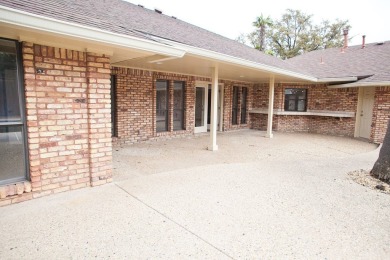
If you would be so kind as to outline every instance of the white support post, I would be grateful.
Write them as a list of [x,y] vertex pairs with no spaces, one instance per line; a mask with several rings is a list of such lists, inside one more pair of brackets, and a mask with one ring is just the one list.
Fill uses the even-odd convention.
[[210,131],[210,143],[207,150],[214,151],[218,150],[217,139],[217,134],[218,104],[218,67],[216,66],[212,68],[212,80],[211,101],[211,110]]
[[266,137],[269,138],[273,138],[272,128],[273,120],[273,116],[274,98],[274,78],[275,77],[271,76],[269,82],[269,98],[268,115],[267,132]]

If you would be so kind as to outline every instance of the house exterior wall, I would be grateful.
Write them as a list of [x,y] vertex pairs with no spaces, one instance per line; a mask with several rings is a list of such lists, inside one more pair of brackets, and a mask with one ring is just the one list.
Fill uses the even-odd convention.
[[373,114],[373,118],[371,134],[371,140],[375,143],[382,143],[384,139],[387,129],[388,124],[387,123],[390,118],[390,86],[385,87],[376,87]]
[[[99,185],[112,181],[112,144],[118,145],[193,135],[195,122],[195,89],[197,81],[211,82],[211,78],[126,68],[111,67],[109,57],[100,54],[64,49],[24,42],[22,46],[22,56],[24,76],[29,172],[29,179],[20,183],[0,186],[0,206],[18,202],[51,194],[85,187]],[[254,108],[268,108],[268,84],[254,85],[249,83],[220,80],[223,85],[223,131],[228,131],[247,128],[266,130],[267,122],[267,114],[252,114],[248,111]],[[274,109],[284,110],[284,88],[304,88],[308,90],[307,109],[311,110],[356,112],[358,97],[358,89],[328,89],[326,85],[308,85],[278,84],[275,88]],[[286,116],[274,115],[273,129],[277,131],[316,133],[349,136],[354,136],[355,118],[343,118],[312,116]],[[156,116],[156,80],[167,80],[169,84],[169,95],[173,97],[173,85],[175,81],[183,81],[185,85],[185,103],[184,130],[173,131],[173,117],[169,116],[167,132],[156,132],[155,124]],[[373,142],[379,143],[383,141],[390,113],[390,87],[376,87],[371,138]],[[243,88],[248,87],[246,123],[242,125],[238,117],[236,126],[232,124],[233,87],[239,87],[238,114],[241,115],[241,97]],[[111,127],[111,74],[116,75],[116,95],[117,137],[112,138]],[[173,114],[173,98],[169,105],[169,114]]]
[[[114,145],[128,144],[141,142],[174,138],[194,135],[195,119],[195,94],[196,82],[211,82],[211,78],[168,73],[126,68],[113,67],[111,73],[116,76],[116,99],[117,107],[116,111],[117,121],[116,125],[118,136],[113,138]],[[218,82],[223,85],[223,131],[226,131],[245,128],[249,128],[250,124],[249,111],[252,107],[253,93],[253,88],[251,84],[224,80]],[[173,85],[175,81],[182,81],[185,85],[185,103],[184,130],[173,131],[173,117],[168,115],[168,131],[164,132],[156,132],[155,122],[156,120],[156,80],[167,80],[169,83],[169,95],[173,97]],[[242,124],[232,125],[232,106],[233,86],[244,87],[248,87],[247,108],[247,124]],[[169,111],[169,115],[173,114],[173,98],[170,98]],[[241,105],[241,97],[239,100],[239,108]]]
[[[223,131],[228,131],[241,129],[250,128],[251,122],[251,118],[249,112],[253,107],[254,89],[253,85],[248,83],[227,81],[222,80],[221,83],[223,83],[224,89],[224,106],[223,115]],[[242,89],[244,87],[248,88],[247,105],[247,111],[246,113],[247,123],[241,125],[240,116],[241,115]],[[233,89],[234,87],[238,87],[239,89],[238,107],[237,120],[237,124],[233,125],[232,122]]]
[[[302,88],[307,89],[307,109],[313,111],[317,110],[321,111],[356,112],[358,97],[358,93],[357,89],[328,89],[326,85],[305,85],[283,84],[278,84],[275,89],[274,109],[284,111],[284,90],[287,88]],[[273,115],[273,128],[275,131],[290,132],[305,132],[338,135],[354,137],[355,118],[345,118],[314,116],[289,115]],[[257,85],[254,90],[254,108],[268,108],[268,85]],[[262,130],[266,130],[267,126],[267,120],[268,116],[265,114],[251,114],[252,120],[251,128]]]
[[22,183],[0,186],[0,206],[59,192],[103,184],[111,181],[112,162],[110,100],[110,67],[109,58],[102,55],[45,46],[24,42],[22,49],[26,110],[28,158],[30,167],[29,172],[29,179]]

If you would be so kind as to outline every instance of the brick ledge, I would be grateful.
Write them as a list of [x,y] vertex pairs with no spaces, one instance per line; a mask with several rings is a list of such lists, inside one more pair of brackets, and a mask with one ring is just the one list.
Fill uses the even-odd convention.
[[22,182],[21,182],[10,184],[5,185],[0,187],[0,199],[3,199],[7,197],[17,195],[21,195],[24,193],[30,193],[32,190],[31,183],[28,181],[24,181]]

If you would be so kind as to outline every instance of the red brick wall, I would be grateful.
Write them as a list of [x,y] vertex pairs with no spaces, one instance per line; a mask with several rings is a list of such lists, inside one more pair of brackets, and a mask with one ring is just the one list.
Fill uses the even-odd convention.
[[118,135],[118,138],[114,138],[114,142],[119,143],[132,143],[144,140],[148,140],[154,136],[153,125],[154,123],[153,118],[153,96],[153,79],[152,72],[132,69],[112,67],[112,73],[116,75],[116,80],[117,84],[116,88],[117,118],[117,123],[116,127]]
[[[174,136],[192,135],[194,131],[194,110],[195,89],[194,77],[174,74],[147,71],[143,70],[122,68],[113,67],[112,72],[117,78],[117,97],[117,126],[118,137],[113,138],[115,144],[135,143],[149,140],[176,137]],[[171,104],[169,106],[169,114],[168,131],[157,133],[155,127],[156,108],[155,99],[156,93],[155,84],[157,80],[168,80],[169,84],[169,92]],[[171,116],[173,112],[173,87],[174,81],[183,81],[185,84],[185,105],[184,130],[173,131],[173,117]]]
[[[278,84],[275,88],[275,92],[274,109],[284,111],[284,90],[287,88],[303,88],[307,89],[307,109],[313,111],[318,110],[355,112],[357,107],[358,93],[358,89],[329,89],[324,85],[307,85],[285,84]],[[308,132],[326,134],[349,136],[353,136],[355,127],[355,118],[344,118],[313,116],[302,116],[274,115],[273,122],[273,128],[275,131],[294,132]],[[267,84],[256,86],[254,90],[254,108],[268,109],[268,96],[269,90]],[[267,114],[252,114],[252,121],[251,128],[262,130],[266,130],[267,124]]]
[[[153,100],[154,104],[153,108],[153,123],[155,122],[156,112],[156,106],[155,101],[156,91],[155,86],[157,80],[167,80],[169,83],[169,94],[170,98],[168,122],[168,132],[161,132],[157,133],[154,126],[154,137],[160,137],[164,138],[169,137],[191,135],[194,133],[195,119],[195,80],[199,80],[195,78],[196,77],[177,74],[157,72],[154,72],[153,75],[153,85],[152,85],[154,93]],[[180,81],[184,82],[185,86],[185,105],[184,126],[184,130],[173,131],[173,103],[174,102],[173,95],[173,89],[174,81]]]
[[[253,86],[253,107],[256,108],[262,108],[266,109],[268,108],[269,94],[269,85],[267,84],[257,84]],[[279,102],[274,102],[274,107],[277,103]]]
[[[7,196],[1,196],[0,205],[7,204],[41,196],[89,186],[102,184],[111,181],[111,160],[110,85],[110,68],[109,59],[103,55],[87,53],[59,48],[37,45],[30,43],[23,43],[23,61],[25,84],[27,126],[30,181],[26,181],[27,188],[22,191],[14,185],[0,187],[0,193]],[[31,185],[31,192],[28,186]],[[36,71],[41,68],[41,72]]]
[[89,145],[88,149],[90,177],[90,184],[93,186],[101,185],[112,181],[112,144],[111,121],[111,95],[110,91],[111,87],[110,74],[111,74],[110,65],[110,59],[104,55],[101,55],[93,53],[86,53],[86,58],[87,62],[86,66],[87,70],[86,76],[87,82],[88,126],[88,130]]
[[[223,131],[242,129],[248,128],[251,124],[251,118],[249,112],[252,108],[253,102],[253,85],[251,84],[240,82],[235,82],[223,80],[220,82],[224,84],[224,104],[223,117],[224,115],[223,124]],[[247,111],[246,115],[247,123],[245,124],[241,124],[241,102],[242,88],[245,87],[248,89],[247,98]],[[238,87],[239,89],[238,107],[237,120],[237,124],[235,125],[232,124],[233,87]]]
[[[122,68],[112,67],[112,74],[116,75],[117,81],[117,97],[117,126],[118,137],[114,137],[114,144],[134,143],[151,140],[162,139],[192,135],[194,134],[195,118],[195,93],[196,81],[211,82],[210,78],[190,76],[186,75]],[[157,133],[155,127],[156,108],[155,99],[156,91],[155,86],[157,80],[167,80],[169,83],[169,95],[171,96],[169,108],[168,131]],[[248,124],[231,125],[231,108],[232,92],[233,86],[248,87],[247,111],[252,108],[253,90],[252,85],[244,83],[220,80],[224,87],[223,114],[223,131],[242,128],[247,128],[250,123],[249,111],[247,115]],[[184,130],[173,131],[173,120],[172,116],[173,110],[173,87],[174,81],[181,81],[185,83],[185,103]]]
[[388,123],[387,123],[390,118],[390,87],[376,87],[375,95],[375,99],[373,113],[373,120],[372,125],[371,140],[375,143],[382,143],[387,130]]

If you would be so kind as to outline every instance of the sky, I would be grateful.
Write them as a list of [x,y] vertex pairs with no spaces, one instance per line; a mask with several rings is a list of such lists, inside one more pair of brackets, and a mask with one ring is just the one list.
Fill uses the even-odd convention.
[[324,1],[306,0],[273,0],[269,1],[259,0],[242,0],[238,1],[228,0],[194,0],[190,1],[182,0],[127,0],[134,4],[140,4],[149,9],[153,9],[157,8],[163,11],[163,14],[169,15],[232,39],[236,39],[241,33],[248,33],[254,30],[252,23],[259,15],[269,16],[274,19],[279,19],[286,9],[295,9],[303,11],[304,13],[313,15],[313,21],[316,23],[326,20],[335,21],[336,19],[347,20],[352,27],[349,32],[349,37],[353,36],[350,45],[359,45],[362,41],[362,35],[366,35],[366,43],[386,41],[390,39],[389,17],[390,13],[390,0],[328,0]]

